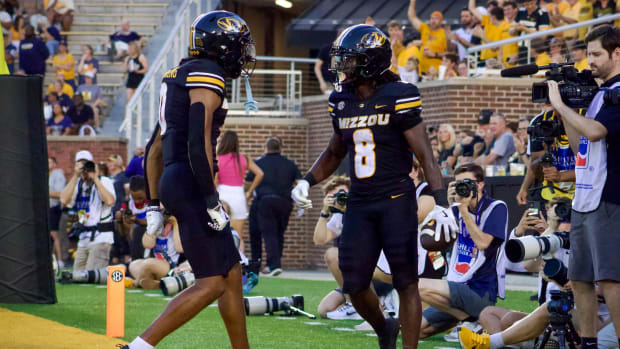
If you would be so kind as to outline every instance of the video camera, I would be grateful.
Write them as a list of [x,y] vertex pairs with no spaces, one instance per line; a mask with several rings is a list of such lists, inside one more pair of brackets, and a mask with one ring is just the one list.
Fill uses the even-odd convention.
[[573,296],[571,292],[567,292],[556,290],[551,290],[550,293],[551,300],[548,302],[547,307],[549,313],[567,314],[572,309],[574,305],[574,301]]
[[524,260],[532,259],[536,257],[554,252],[560,248],[569,249],[570,245],[569,236],[569,232],[556,232],[552,235],[538,236],[526,236],[516,239],[511,239],[506,243],[505,250],[507,258],[514,263],[520,262]]
[[[573,62],[566,63],[553,63],[543,66],[538,66],[535,64],[529,64],[501,70],[501,77],[516,77],[535,74],[540,70],[550,70],[545,73],[547,81],[551,80],[559,82],[559,90],[563,101],[569,108],[587,108],[591,103],[599,88],[590,70],[584,70],[580,72],[573,66]],[[549,103],[548,87],[546,82],[534,83],[532,87],[532,102],[537,103]]]

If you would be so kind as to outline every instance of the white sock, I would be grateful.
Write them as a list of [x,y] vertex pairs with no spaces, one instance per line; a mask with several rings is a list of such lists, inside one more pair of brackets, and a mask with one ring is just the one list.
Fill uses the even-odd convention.
[[140,337],[136,337],[136,339],[129,344],[130,349],[153,349],[154,347],[145,341]]
[[490,335],[490,348],[493,349],[497,349],[501,348],[505,346],[504,343],[501,333],[502,332]]

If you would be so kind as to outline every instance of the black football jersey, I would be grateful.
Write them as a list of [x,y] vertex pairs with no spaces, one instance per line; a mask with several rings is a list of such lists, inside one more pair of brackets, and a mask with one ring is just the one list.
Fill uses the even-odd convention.
[[[221,127],[224,123],[228,107],[225,94],[225,72],[217,63],[204,59],[191,59],[172,69],[165,74],[160,88],[160,99],[159,122],[161,131],[164,164],[175,162],[188,162],[188,130],[190,101],[189,90],[195,88],[208,88],[220,96],[222,101],[214,113],[211,134],[211,140],[214,153],[213,158],[216,162],[215,150]],[[213,171],[217,171],[217,163],[215,163]]]
[[416,85],[401,81],[385,83],[377,87],[375,92],[368,100],[360,100],[352,90],[335,91],[330,95],[328,109],[332,119],[334,132],[342,136],[349,155],[349,165],[351,181],[351,199],[378,198],[413,191],[415,187],[409,176],[412,166],[412,154],[403,132],[421,123],[421,99]]

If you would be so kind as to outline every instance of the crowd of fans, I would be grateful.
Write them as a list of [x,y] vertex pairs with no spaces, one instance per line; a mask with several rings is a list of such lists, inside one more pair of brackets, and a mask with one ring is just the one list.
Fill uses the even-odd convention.
[[[70,52],[66,36],[60,33],[70,31],[73,22],[74,4],[73,0],[46,0],[43,7],[29,6],[29,2],[19,2],[15,0],[0,1],[0,24],[2,28],[4,47],[4,56],[9,74],[22,75],[45,75],[50,65],[55,77],[44,96],[44,113],[50,135],[93,135],[98,132],[101,125],[101,116],[107,106],[103,99],[103,90],[97,83],[97,75],[101,70],[92,45],[82,45],[79,60]],[[129,20],[125,19],[121,22],[120,29],[109,36],[106,45],[110,61],[124,61],[124,70],[127,75],[127,101],[132,96],[148,69],[148,63],[145,56],[141,53],[141,48],[145,43],[144,38],[131,29]],[[60,104],[60,110],[54,104]],[[70,119],[65,119],[62,114]]]

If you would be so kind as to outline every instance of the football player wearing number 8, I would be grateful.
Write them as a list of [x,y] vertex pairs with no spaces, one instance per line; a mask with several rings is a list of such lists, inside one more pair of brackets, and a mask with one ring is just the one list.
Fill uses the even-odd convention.
[[249,67],[255,60],[254,45],[247,23],[233,12],[213,11],[199,16],[191,25],[189,57],[164,75],[160,95],[160,110],[159,125],[147,147],[145,158],[145,172],[147,180],[147,196],[150,201],[147,216],[147,234],[158,235],[163,226],[163,219],[158,198],[178,220],[179,231],[185,255],[192,267],[196,280],[195,284],[172,299],[162,314],[126,348],[135,349],[150,349],[168,335],[191,319],[207,306],[216,300],[227,330],[233,349],[249,349],[246,329],[244,303],[242,294],[240,257],[230,230],[229,219],[219,200],[213,179],[217,169],[215,150],[216,142],[227,113],[225,78],[237,79],[241,74],[251,74]]
[[[375,295],[369,286],[381,249],[385,252],[400,299],[399,319],[403,328],[403,348],[416,348],[420,331],[421,307],[417,284],[417,236],[416,211],[415,186],[408,175],[412,167],[412,151],[421,163],[437,203],[447,205],[446,191],[442,189],[440,170],[433,159],[432,152],[421,117],[421,102],[418,90],[414,85],[400,81],[389,69],[392,52],[388,37],[374,26],[357,25],[348,28],[334,41],[331,51],[331,69],[338,74],[339,88],[330,95],[328,109],[333,121],[334,131],[329,144],[305,177],[293,190],[292,197],[300,208],[313,207],[308,195],[308,188],[329,177],[337,168],[345,155],[349,152],[351,185],[339,248],[339,264],[343,277],[343,292],[349,294],[357,312],[371,324],[378,336],[380,348],[395,348],[400,325],[396,319],[384,319]],[[431,214],[435,216],[440,226],[446,226],[445,233],[456,232],[456,225],[447,209],[438,206]]]

